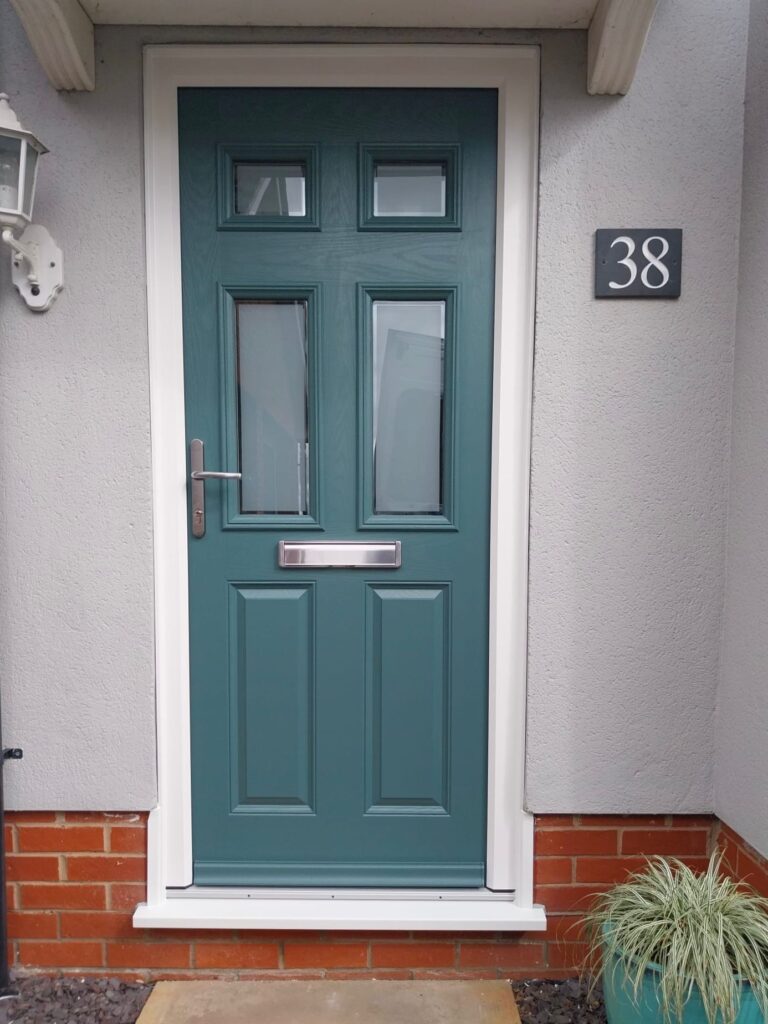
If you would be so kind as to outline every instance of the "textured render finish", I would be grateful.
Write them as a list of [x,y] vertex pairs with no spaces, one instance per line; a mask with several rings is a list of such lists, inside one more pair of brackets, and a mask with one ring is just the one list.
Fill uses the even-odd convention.
[[[155,799],[152,638],[151,500],[141,187],[141,45],[145,42],[222,41],[481,41],[543,43],[541,203],[532,498],[528,793],[534,811],[701,811],[712,806],[711,751],[722,595],[724,504],[739,204],[746,7],[728,0],[680,0],[660,6],[632,93],[625,100],[586,96],[586,36],[582,33],[98,28],[97,91],[89,96],[56,95],[36,63],[7,0],[0,0],[0,86],[53,151],[41,170],[39,214],[65,249],[66,290],[50,313],[35,318],[18,303],[0,259],[0,467],[3,483],[0,570],[6,583],[0,616],[6,742],[24,745],[28,759],[5,772],[12,807],[146,809]],[[682,225],[686,233],[685,297],[678,303],[599,303],[591,299],[593,230],[620,225]]]
[[746,124],[739,306],[735,356],[730,504],[727,550],[727,577],[720,687],[718,697],[715,781],[717,814],[761,853],[768,856],[768,793],[765,752],[768,747],[768,631],[766,620],[768,605],[768,536],[766,514],[768,507],[768,306],[765,269],[768,252],[768,9],[762,0],[752,0],[746,99]]
[[11,285],[7,249],[0,254],[0,546],[3,739],[24,748],[24,760],[4,771],[10,807],[87,809],[152,807],[156,798],[155,783],[150,449],[142,207],[140,73],[137,55],[107,44],[100,55],[109,68],[95,94],[57,94],[46,80],[6,0],[1,0],[0,80],[19,116],[52,150],[40,165],[36,218],[47,226],[64,251],[65,289],[49,313],[30,313]]
[[[678,0],[660,5],[632,89],[626,99],[588,98],[582,93],[583,71],[573,60],[573,42],[563,35],[544,48],[538,306],[533,415],[527,800],[534,812],[702,811],[711,808],[713,723],[723,594],[724,528],[742,149],[746,3]],[[683,297],[677,301],[592,301],[591,249],[595,227],[666,226],[684,228]]]

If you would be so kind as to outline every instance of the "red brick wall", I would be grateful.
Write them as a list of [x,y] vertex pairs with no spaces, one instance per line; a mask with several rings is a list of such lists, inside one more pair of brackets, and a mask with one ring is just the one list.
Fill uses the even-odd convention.
[[[535,898],[547,906],[549,925],[547,933],[361,933],[237,932],[133,930],[131,912],[145,896],[146,858],[146,818],[145,814],[9,813],[6,836],[8,854],[9,928],[13,959],[18,968],[50,972],[105,973],[151,978],[190,976],[384,978],[520,978],[573,976],[583,952],[578,933],[579,912],[592,896],[644,864],[643,855],[666,854],[678,856],[696,867],[703,867],[718,831],[714,817],[547,816],[536,820]],[[753,856],[729,829],[722,832],[738,865]]]
[[718,845],[725,853],[725,861],[733,876],[744,880],[757,890],[763,897],[768,898],[768,859],[763,857],[743,840],[740,836],[725,824],[721,824],[718,836]]

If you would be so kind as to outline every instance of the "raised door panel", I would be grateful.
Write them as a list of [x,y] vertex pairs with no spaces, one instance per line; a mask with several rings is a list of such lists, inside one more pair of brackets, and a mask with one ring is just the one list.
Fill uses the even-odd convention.
[[231,770],[233,810],[248,813],[313,813],[314,798],[314,706],[314,595],[312,586],[233,584],[231,588],[231,675],[232,751]]
[[370,586],[368,591],[367,708],[368,733],[367,752],[367,813],[448,814],[449,780],[450,659],[449,654],[449,590],[447,586],[413,585]]

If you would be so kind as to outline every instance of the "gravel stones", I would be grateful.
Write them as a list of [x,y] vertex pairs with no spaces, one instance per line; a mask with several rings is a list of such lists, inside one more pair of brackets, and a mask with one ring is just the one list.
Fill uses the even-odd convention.
[[[17,998],[0,1001],[0,1024],[134,1024],[151,992],[152,984],[128,983],[105,977],[53,977],[32,976],[16,980],[20,994]],[[532,981],[514,982],[512,986],[523,1024],[605,1024],[606,1019],[599,989],[589,995],[587,986],[576,980],[556,981]]]
[[16,980],[15,985],[19,992],[19,997],[0,1000],[0,1024],[88,1024],[134,1024],[152,990],[151,984],[124,983],[115,978],[101,977],[49,977],[32,976]]
[[603,1006],[602,994],[598,986],[591,994],[587,985],[574,978],[563,981],[531,981],[513,982],[512,986],[518,1006],[522,1024],[605,1024],[606,1018]]

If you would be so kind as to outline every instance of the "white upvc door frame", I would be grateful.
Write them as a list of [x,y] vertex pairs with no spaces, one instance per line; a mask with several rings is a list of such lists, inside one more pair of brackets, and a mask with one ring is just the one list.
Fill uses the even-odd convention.
[[[221,926],[237,921],[237,927],[338,927],[381,927],[544,928],[544,910],[533,905],[533,819],[524,809],[529,480],[535,288],[539,105],[539,49],[533,46],[453,45],[211,45],[146,46],[144,61],[146,232],[153,486],[158,772],[158,804],[149,821],[148,900],[135,912],[137,926]],[[490,575],[487,886],[496,892],[509,892],[508,899],[456,900],[397,898],[346,901],[348,924],[336,901],[326,920],[323,899],[299,900],[291,893],[244,891],[219,901],[190,889],[183,898],[169,890],[192,886],[192,866],[186,447],[184,399],[177,90],[182,87],[369,87],[489,88],[498,92],[498,151]]]

